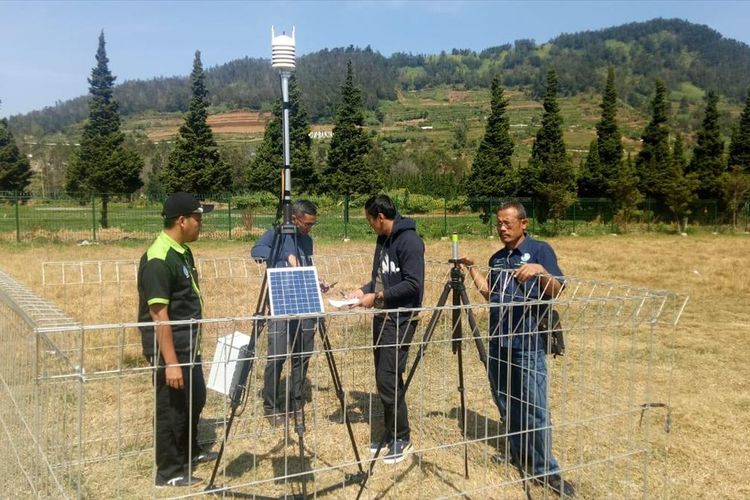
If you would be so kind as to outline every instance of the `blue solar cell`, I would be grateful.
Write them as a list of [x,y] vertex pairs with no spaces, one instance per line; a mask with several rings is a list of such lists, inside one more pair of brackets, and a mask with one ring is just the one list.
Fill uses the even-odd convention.
[[267,270],[270,304],[272,316],[291,314],[311,314],[324,312],[322,297],[319,287],[316,267],[297,267],[295,268],[273,268]]

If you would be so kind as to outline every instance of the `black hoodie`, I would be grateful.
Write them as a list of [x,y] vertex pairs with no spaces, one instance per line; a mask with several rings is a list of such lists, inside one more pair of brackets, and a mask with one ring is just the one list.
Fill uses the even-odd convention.
[[424,275],[425,271],[424,254],[425,247],[421,237],[417,234],[415,220],[404,218],[397,214],[395,218],[390,236],[378,236],[372,266],[371,281],[361,288],[364,293],[374,293],[379,267],[382,271],[383,295],[386,309],[421,307],[424,290]]

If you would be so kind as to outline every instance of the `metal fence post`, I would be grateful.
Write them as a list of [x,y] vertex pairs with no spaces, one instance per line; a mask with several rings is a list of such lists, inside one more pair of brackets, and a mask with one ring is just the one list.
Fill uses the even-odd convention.
[[91,199],[92,213],[92,235],[93,241],[96,241],[96,215],[95,202],[96,198],[95,194],[92,193]]
[[14,193],[15,212],[16,232],[16,238],[17,242],[21,242],[20,235],[20,225],[19,202],[19,194],[16,190]]
[[231,210],[232,198],[231,193],[228,198],[228,236],[231,241],[232,238],[232,217]]
[[349,212],[349,204],[350,198],[348,194],[346,194],[344,202],[344,211],[343,215],[344,223],[344,240],[348,240],[348,234]]
[[444,196],[444,227],[443,236],[447,236],[448,233],[447,228],[447,197]]
[[714,221],[714,231],[718,233],[719,231],[718,206],[718,202],[717,200],[713,200],[713,207],[714,217],[713,215]]

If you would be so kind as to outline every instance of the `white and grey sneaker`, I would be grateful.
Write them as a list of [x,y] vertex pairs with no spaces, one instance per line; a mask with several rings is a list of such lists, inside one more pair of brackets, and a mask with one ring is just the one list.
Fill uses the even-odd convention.
[[193,486],[202,482],[202,479],[194,476],[179,476],[166,480],[157,477],[154,485],[158,488],[169,487],[184,487]]
[[387,453],[383,458],[384,464],[395,464],[403,461],[413,448],[409,440],[403,439],[394,439],[391,443]]
[[[377,452],[378,448],[380,445],[380,440],[375,440],[370,443],[368,447],[368,451],[373,455]],[[383,445],[381,449],[381,453],[387,450],[393,439],[389,436],[387,436],[383,439]]]

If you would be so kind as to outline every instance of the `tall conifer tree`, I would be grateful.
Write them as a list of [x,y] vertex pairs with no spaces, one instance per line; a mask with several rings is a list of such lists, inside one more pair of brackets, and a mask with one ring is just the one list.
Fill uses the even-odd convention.
[[14,138],[8,126],[7,119],[0,119],[0,191],[9,191],[20,192],[26,190],[31,181],[32,173],[28,158],[21,154],[18,148]]
[[608,191],[608,181],[603,177],[602,168],[599,152],[597,139],[593,139],[590,144],[588,153],[585,160],[582,163],[578,180],[578,194],[582,197],[599,197],[604,196]]
[[100,34],[96,58],[97,64],[92,70],[91,76],[88,80],[90,87],[89,116],[84,125],[79,148],[74,151],[65,174],[65,188],[68,193],[83,200],[90,196],[97,194],[101,196],[102,204],[100,223],[102,228],[108,228],[108,202],[112,194],[133,193],[143,185],[140,175],[144,165],[143,161],[136,153],[125,148],[124,143],[125,136],[120,129],[119,105],[112,95],[115,78],[109,71],[103,30]]
[[627,231],[627,225],[637,211],[639,203],[643,200],[643,196],[638,189],[639,180],[636,172],[635,165],[629,153],[626,159],[621,160],[619,167],[615,176],[612,180],[610,191],[618,217],[622,221]]
[[645,129],[642,136],[643,146],[636,159],[636,168],[640,181],[639,190],[647,196],[663,200],[664,195],[667,189],[665,175],[670,163],[669,134],[666,95],[666,88],[662,82],[657,80],[655,84],[655,94],[652,104],[652,116],[651,120]]
[[615,85],[615,76],[614,69],[611,65],[608,69],[608,74],[601,106],[602,112],[601,119],[597,125],[597,141],[599,160],[601,168],[601,175],[603,180],[601,196],[605,196],[609,192],[613,180],[617,175],[623,156],[623,149],[620,130],[617,121],[617,93]]
[[372,193],[378,190],[382,184],[381,177],[375,167],[366,160],[371,147],[370,139],[364,127],[364,115],[361,91],[354,83],[351,60],[347,65],[347,75],[341,89],[341,102],[337,110],[334,125],[327,166],[324,170],[323,182],[327,191],[332,193],[349,195],[357,193],[362,194]]
[[466,187],[467,195],[471,198],[488,198],[511,197],[516,195],[518,187],[518,175],[511,162],[514,147],[510,134],[510,122],[507,113],[508,100],[504,96],[499,79],[496,75],[492,80],[490,110],[484,136],[473,162],[471,173],[467,180]]
[[211,130],[207,123],[208,111],[208,94],[205,84],[205,77],[199,51],[196,50],[191,74],[192,96],[188,112],[176,138],[174,148],[169,155],[168,162],[161,174],[162,183],[167,192],[184,191],[198,194],[225,193],[231,190],[232,185],[231,170],[221,159],[218,147]]
[[727,165],[731,170],[734,166],[738,166],[742,171],[750,174],[750,90],[748,90],[744,108],[741,114],[738,125],[734,130],[730,145]]
[[696,190],[699,184],[697,173],[686,173],[686,162],[683,141],[679,133],[675,139],[671,156],[665,175],[664,201],[674,217],[678,232],[683,232],[686,228],[688,216],[691,212],[691,206],[697,198]]
[[697,141],[690,164],[687,168],[687,173],[694,173],[699,183],[698,196],[705,199],[716,199],[721,197],[722,192],[720,179],[725,170],[724,157],[724,142],[722,138],[719,124],[718,103],[718,95],[713,91],[709,91],[706,98],[706,107],[701,129],[698,133]]
[[557,79],[555,69],[549,69],[547,77],[547,84],[543,106],[544,110],[541,127],[537,133],[529,162],[529,170],[533,196],[538,197],[539,203],[538,218],[542,223],[549,217],[553,219],[556,223],[563,218],[567,210],[576,201],[576,178],[572,163],[566,152],[562,128],[562,119],[557,101]]
[[[316,191],[318,183],[311,152],[310,126],[297,80],[293,75],[289,81],[290,129],[290,143],[292,188],[296,193]],[[274,192],[278,192],[280,188],[280,177],[283,167],[283,147],[282,114],[281,104],[277,102],[274,106],[272,116],[266,127],[263,141],[259,147],[248,171],[248,183],[251,190],[260,190]]]

